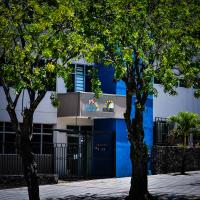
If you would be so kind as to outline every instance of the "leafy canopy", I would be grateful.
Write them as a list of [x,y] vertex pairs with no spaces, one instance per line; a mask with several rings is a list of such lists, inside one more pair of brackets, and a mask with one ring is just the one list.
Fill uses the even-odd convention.
[[[188,88],[194,84],[199,86],[199,74],[200,70],[199,63],[199,56],[200,42],[199,38],[200,22],[200,8],[199,1],[195,0],[188,1],[186,0],[180,1],[168,0],[170,1],[144,0],[138,0],[134,1],[130,0],[118,0],[114,1],[108,0],[103,0],[91,3],[87,6],[88,16],[85,23],[87,24],[88,30],[91,36],[91,40],[102,45],[103,47],[101,52],[97,52],[95,58],[99,61],[103,60],[105,64],[112,64],[115,69],[115,78],[129,83],[133,87],[128,87],[130,93],[135,92],[152,94],[155,93],[152,82],[153,77],[157,78],[164,86],[165,91],[173,95],[176,94],[175,88],[178,84],[180,78],[184,79]],[[198,96],[199,89],[195,92]]]
[[[35,99],[36,96],[44,93],[54,87],[57,75],[63,78],[67,86],[70,86],[71,70],[68,66],[71,62],[72,59],[83,57],[86,51],[90,49],[94,49],[99,47],[91,47],[87,40],[84,32],[84,28],[81,22],[82,18],[81,14],[85,9],[85,4],[78,0],[74,0],[44,1],[36,0],[18,1],[13,0],[9,1],[0,1],[0,38],[1,36],[0,45],[0,67],[1,81],[7,90],[9,90],[9,86],[12,86],[18,96],[25,88],[29,91],[30,99]],[[54,98],[55,94],[51,96]]]

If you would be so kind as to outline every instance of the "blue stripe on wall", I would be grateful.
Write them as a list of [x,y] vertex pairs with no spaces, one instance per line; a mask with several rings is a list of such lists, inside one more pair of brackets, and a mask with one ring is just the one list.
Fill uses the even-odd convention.
[[131,174],[131,170],[130,153],[130,146],[129,142],[127,138],[127,132],[126,125],[124,119],[117,119],[116,122],[116,177],[123,177],[130,176]]

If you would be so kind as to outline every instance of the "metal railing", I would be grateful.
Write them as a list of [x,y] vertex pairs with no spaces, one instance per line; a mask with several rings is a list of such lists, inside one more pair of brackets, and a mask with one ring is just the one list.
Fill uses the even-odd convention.
[[[35,154],[35,158],[38,166],[38,173],[47,174],[57,174],[62,178],[83,177],[87,176],[87,168],[89,167],[87,155],[86,146],[83,144],[52,144],[45,147],[46,149],[47,154]],[[16,175],[23,174],[23,167],[22,160],[20,155],[16,153],[2,154],[1,152],[0,157],[0,175]]]
[[174,123],[170,122],[169,122],[167,118],[156,117],[154,123],[154,145],[168,145],[168,141],[170,133],[170,132],[173,128],[174,127]]
[[[176,136],[174,135],[172,130],[174,129],[176,123],[168,121],[168,119],[166,118],[156,117],[154,123],[154,145],[167,146],[175,146],[178,144],[182,144],[183,142],[183,137],[181,136]],[[199,146],[200,144],[200,136],[197,134],[193,134],[192,136],[192,140],[189,136],[187,139],[188,139],[188,145],[197,146]]]

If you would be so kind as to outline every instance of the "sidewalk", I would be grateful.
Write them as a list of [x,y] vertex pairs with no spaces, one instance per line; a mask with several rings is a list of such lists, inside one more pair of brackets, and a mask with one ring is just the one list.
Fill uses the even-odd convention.
[[[130,185],[130,176],[125,178],[120,178],[102,179],[85,181],[69,182],[61,183],[54,185],[48,185],[40,186],[40,192],[41,200],[53,200],[57,199],[62,200],[92,200],[96,199],[101,200],[122,200],[128,193]],[[196,200],[200,200],[200,171],[196,171],[192,172],[189,172],[188,175],[175,175],[171,174],[165,175],[157,175],[149,176],[149,189],[150,193],[160,197],[160,199],[165,200],[169,199],[172,200],[189,200],[187,199]],[[0,190],[0,200],[28,200],[27,188],[23,187],[19,188]]]

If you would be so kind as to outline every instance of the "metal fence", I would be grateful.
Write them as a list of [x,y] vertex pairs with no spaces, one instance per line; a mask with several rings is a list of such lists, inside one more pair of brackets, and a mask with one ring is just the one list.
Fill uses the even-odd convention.
[[68,178],[85,177],[89,175],[88,172],[88,168],[91,166],[88,166],[88,162],[89,158],[87,158],[87,152],[86,145],[82,144],[81,144],[72,143],[67,145],[65,144],[58,144],[54,145],[54,173],[58,174],[60,178],[61,177],[64,178]]
[[[175,127],[175,123],[174,122],[170,122],[167,118],[156,117],[154,123],[154,145],[167,146],[172,146],[183,143],[183,137],[181,136],[177,136],[175,137],[172,133],[173,128]],[[191,146],[200,146],[200,135],[198,134],[192,134],[187,138],[188,142],[188,145]]]
[[[46,146],[48,154],[35,154],[35,158],[38,166],[38,173],[47,174],[58,174],[60,178],[84,177],[88,175],[87,171],[88,165],[87,151],[86,147],[83,143],[79,144],[73,143],[71,144],[54,144]],[[23,174],[23,167],[22,160],[19,154],[15,153],[13,154],[0,154],[0,175],[14,175]]]
[[154,145],[168,145],[169,140],[168,142],[170,131],[173,129],[174,126],[174,123],[168,121],[167,118],[156,117],[154,123]]
[[[21,156],[18,154],[0,154],[0,175],[16,175],[23,174],[23,168]],[[38,173],[46,174],[50,174],[53,173],[52,161],[53,155],[49,154],[45,155],[41,155],[37,154],[35,156],[36,161],[38,165]]]

